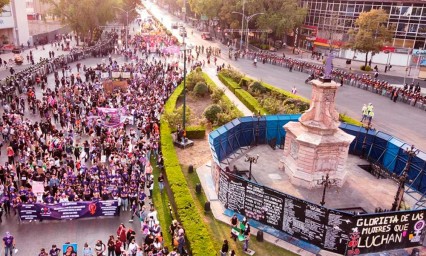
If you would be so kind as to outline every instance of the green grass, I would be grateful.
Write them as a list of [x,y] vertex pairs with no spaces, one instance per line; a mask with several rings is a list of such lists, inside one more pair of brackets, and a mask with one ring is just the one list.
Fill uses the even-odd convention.
[[151,161],[151,165],[153,166],[154,181],[155,181],[153,193],[153,200],[155,208],[157,211],[157,215],[163,233],[164,245],[169,247],[170,250],[172,242],[172,235],[167,231],[172,221],[172,216],[170,216],[169,207],[168,208],[169,203],[168,196],[166,190],[166,186],[161,195],[159,187],[157,180],[160,173],[160,169],[156,165],[156,161],[152,157]]
[[[212,235],[214,247],[218,250],[221,248],[224,239],[228,239],[230,250],[234,249],[237,255],[244,255],[242,247],[243,246],[242,242],[236,241],[230,239],[230,226],[220,221],[216,220],[211,212],[204,212],[204,205],[207,200],[204,192],[197,194],[195,190],[196,183],[200,183],[199,177],[196,172],[188,173],[187,166],[182,166],[182,170],[186,179],[193,198],[195,203],[195,207],[207,225],[208,232]],[[257,255],[280,256],[290,256],[297,255],[273,244],[266,242],[258,242],[253,234],[249,243],[249,248],[255,251]]]

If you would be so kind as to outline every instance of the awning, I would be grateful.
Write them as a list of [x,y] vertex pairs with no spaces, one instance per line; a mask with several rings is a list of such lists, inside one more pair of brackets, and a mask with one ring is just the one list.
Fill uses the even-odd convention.
[[[314,45],[319,46],[326,47],[330,47],[330,45],[326,43],[316,42],[314,42]],[[332,48],[340,48],[339,46],[335,45],[331,45]]]

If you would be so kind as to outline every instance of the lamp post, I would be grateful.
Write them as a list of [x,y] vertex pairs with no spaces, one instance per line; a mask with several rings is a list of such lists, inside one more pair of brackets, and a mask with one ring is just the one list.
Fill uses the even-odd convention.
[[260,121],[261,115],[259,110],[255,117],[257,118],[257,123],[255,131],[255,145],[257,146],[259,143],[259,139],[260,125]]
[[242,15],[241,26],[241,31],[240,46],[239,48],[241,51],[243,43],[244,27],[244,23],[245,13],[244,15],[245,9],[245,0],[243,0],[242,13],[241,12],[237,12],[235,11],[231,13],[235,13],[240,14]]
[[246,157],[244,161],[250,163],[249,168],[249,175],[248,180],[251,181],[252,175],[252,163],[257,163],[259,156],[258,154],[256,157],[251,156],[247,154],[246,153]]
[[397,180],[399,184],[398,189],[393,202],[391,210],[394,211],[399,211],[401,203],[403,199],[405,184],[407,181],[408,177],[408,173],[411,167],[412,159],[415,156],[419,153],[419,149],[415,149],[415,145],[412,145],[410,149],[403,150],[408,156],[407,162],[402,173],[397,179]]
[[364,125],[363,123],[363,128],[364,128],[366,132],[365,133],[364,139],[363,140],[361,153],[360,158],[365,158],[365,156],[367,145],[367,137],[369,130],[373,129],[373,128],[370,122],[369,121],[367,125]]
[[137,8],[130,9],[132,10],[127,10],[127,11],[123,9],[118,7],[114,7],[114,8],[119,10],[125,13],[126,13],[126,51],[128,48],[128,23],[129,25],[128,20],[129,12],[133,11]]
[[186,34],[183,37],[183,49],[180,50],[184,52],[184,69],[183,86],[184,86],[183,91],[183,114],[182,123],[182,127],[184,134],[185,137],[186,135],[186,63],[187,59],[186,54],[187,50],[191,50],[192,48],[193,47],[187,48],[185,41]]
[[242,15],[242,24],[241,35],[240,48],[241,51],[243,42],[244,24],[244,20],[245,20],[247,25],[246,26],[246,49],[248,49],[249,28],[248,25],[249,25],[249,21],[254,17],[258,15],[260,15],[265,14],[262,12],[253,14],[249,16],[246,16],[244,13],[244,4],[243,7],[243,12],[237,12],[235,11],[231,13],[235,14],[239,14]]
[[325,197],[326,191],[328,186],[332,186],[337,184],[337,180],[335,179],[330,179],[329,177],[329,173],[327,173],[325,177],[323,175],[322,179],[317,181],[317,184],[323,186],[323,190],[322,199],[320,203],[322,207],[323,206],[325,205]]
[[246,43],[246,48],[248,51],[249,39],[249,21],[254,17],[258,15],[261,15],[265,13],[262,12],[258,12],[260,13],[256,13],[251,15],[247,17],[246,16],[247,28]]

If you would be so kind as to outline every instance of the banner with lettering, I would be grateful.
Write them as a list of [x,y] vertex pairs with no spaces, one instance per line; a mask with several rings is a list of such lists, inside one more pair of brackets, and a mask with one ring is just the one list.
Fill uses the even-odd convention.
[[64,219],[69,220],[71,219],[84,218],[106,216],[118,216],[118,200],[108,200],[106,201],[100,201],[88,202],[84,201],[80,202],[70,202],[54,204],[43,204],[39,203],[33,204],[22,204],[19,208],[19,215],[21,220],[57,220]]
[[253,183],[231,173],[220,171],[218,197],[225,207],[264,224],[285,232],[295,237],[306,241],[328,251],[348,255],[354,255],[417,246],[421,244],[425,230],[424,210],[399,212],[394,213],[390,212],[364,215],[356,215],[323,207],[278,191]]

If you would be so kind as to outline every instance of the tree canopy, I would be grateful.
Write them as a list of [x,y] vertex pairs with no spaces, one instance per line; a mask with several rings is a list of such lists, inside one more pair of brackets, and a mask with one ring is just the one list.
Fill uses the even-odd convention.
[[52,7],[50,12],[61,20],[62,24],[69,25],[73,31],[75,31],[79,34],[86,35],[90,33],[91,36],[94,30],[100,26],[106,25],[107,23],[116,19],[116,12],[119,11],[113,7],[119,7],[119,2],[116,0],[81,0],[77,1],[73,0],[44,0],[44,2],[49,3]]
[[387,27],[388,15],[383,9],[374,9],[368,12],[362,12],[359,17],[355,22],[355,29],[351,29],[349,32],[350,38],[346,45],[346,49],[347,48],[364,53],[366,53],[365,66],[367,65],[368,53],[378,53],[386,43],[391,41],[393,34],[392,29]]
[[1,12],[6,4],[7,6],[10,2],[10,0],[0,0],[0,10]]
[[127,21],[127,16],[126,11],[128,11],[128,20],[129,22],[137,18],[138,14],[136,10],[136,9],[141,7],[141,5],[139,5],[140,1],[141,0],[120,0],[117,7],[125,11],[121,11],[118,9],[116,9],[119,19],[122,24],[126,25]]
[[273,33],[276,37],[282,37],[285,33],[290,32],[296,27],[302,25],[305,18],[307,14],[307,9],[299,7],[298,2],[293,0],[271,0],[263,2],[263,7],[265,15],[258,16],[257,23],[258,28],[263,29],[271,29]]
[[254,26],[260,29],[271,30],[273,35],[276,37],[281,37],[288,32],[290,32],[296,27],[302,24],[307,13],[307,9],[299,7],[297,0],[220,0],[188,0],[191,11],[199,16],[201,15],[205,15],[210,19],[217,17],[220,19],[222,26],[236,29],[241,28],[241,16],[232,12],[243,12],[243,4],[244,6],[244,15],[249,16],[258,13],[263,13],[263,15],[256,16],[250,21],[249,28]]

